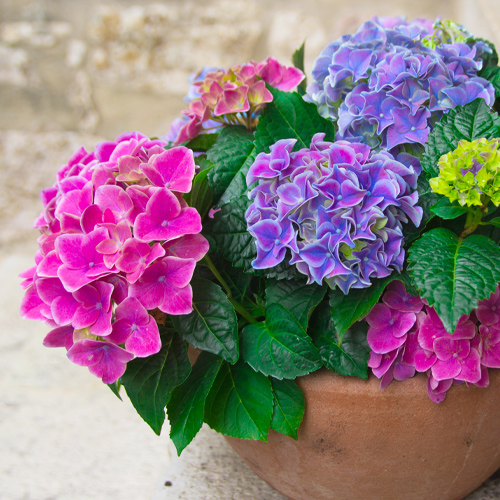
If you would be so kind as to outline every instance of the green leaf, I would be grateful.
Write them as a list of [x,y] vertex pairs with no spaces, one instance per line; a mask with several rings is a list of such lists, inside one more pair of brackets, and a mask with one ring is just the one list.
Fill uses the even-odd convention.
[[245,194],[247,189],[246,176],[249,168],[255,158],[255,150],[253,133],[240,126],[228,126],[221,131],[216,142],[208,153],[207,158],[215,165],[209,173],[208,178],[216,206],[219,207]]
[[274,398],[273,413],[271,423],[271,429],[283,434],[291,437],[296,440],[298,439],[297,432],[302,421],[305,408],[305,403],[303,393],[293,380],[279,380],[271,377],[271,384]]
[[238,341],[237,318],[233,307],[226,295],[218,285],[204,278],[197,278],[192,280],[193,296],[193,312],[187,315],[171,316],[175,329],[185,340],[195,347],[219,355],[231,363],[236,362],[239,356]]
[[196,208],[200,215],[202,220],[205,217],[212,205],[212,192],[209,185],[207,177],[211,169],[207,167],[207,169],[200,171],[194,178],[191,191],[183,196],[189,206]]
[[489,81],[493,86],[495,90],[495,99],[500,98],[500,67],[496,66],[485,69],[481,76]]
[[[229,261],[220,254],[214,254],[211,255],[212,261],[229,287],[233,298],[238,301],[243,301],[249,290],[253,279],[253,275],[241,272],[241,269],[234,268]],[[214,277],[212,273],[211,278]]]
[[[305,55],[305,40],[299,49],[294,52],[292,56],[292,63],[295,67],[299,69],[305,74],[305,67],[304,63]],[[306,91],[307,84],[307,80],[306,78],[299,84],[298,89],[299,94],[304,95]]]
[[115,382],[111,384],[107,384],[111,391],[122,401],[121,395],[120,395],[119,391],[121,386],[120,379]]
[[278,379],[290,379],[310,373],[320,368],[321,364],[318,352],[302,327],[286,309],[278,304],[272,304],[266,308],[266,321],[245,326],[240,334],[240,345],[242,358],[255,370]]
[[215,133],[210,134],[200,134],[186,144],[186,148],[187,147],[195,152],[207,152],[215,143],[219,134]]
[[269,147],[280,139],[297,139],[294,149],[309,148],[312,137],[319,132],[326,133],[325,140],[333,141],[335,136],[335,128],[332,122],[320,116],[315,105],[304,101],[302,97],[296,92],[286,92],[267,86],[268,90],[273,94],[273,102],[267,104],[259,120],[255,136],[256,140],[257,153],[269,151]]
[[307,285],[304,280],[299,281],[279,280],[268,280],[266,288],[266,305],[279,304],[285,308],[297,321],[306,331],[308,321],[314,309],[322,300],[327,290],[326,286],[321,287],[316,284]]
[[251,201],[245,196],[240,198],[237,198],[222,206],[221,210],[216,213],[213,220],[207,222],[205,229],[208,235],[212,237],[225,258],[231,262],[234,267],[242,268],[247,272],[254,272],[251,263],[256,257],[256,248],[253,236],[247,230],[247,223],[245,217],[245,213]]
[[266,441],[273,410],[273,395],[269,379],[261,374],[256,372],[247,364],[240,362],[235,365],[223,364],[208,396],[205,407],[205,422],[213,429],[226,435],[242,439],[255,439]]
[[167,412],[170,424],[170,437],[176,447],[179,456],[183,449],[190,443],[202,426],[203,422],[206,400],[223,362],[221,358],[206,352],[202,352],[193,367],[191,375],[188,378],[182,385],[173,390],[172,396],[170,400],[167,404]]
[[449,230],[442,228],[437,228],[425,233],[420,239],[413,243],[409,253],[409,270],[423,297],[435,308],[447,331],[453,333],[461,316],[468,313],[477,306],[479,301],[488,297],[496,288],[500,280],[500,248],[491,239],[478,235],[472,235],[462,239]]
[[346,296],[339,288],[330,291],[329,300],[331,311],[331,315],[337,330],[340,340],[342,340],[344,335],[351,326],[356,322],[364,318],[379,300],[381,295],[388,283],[398,278],[398,274],[394,273],[385,278],[372,280],[371,286],[367,288],[355,289],[351,289]]
[[328,304],[325,300],[316,310],[313,314],[309,331],[314,343],[318,349],[320,356],[325,367],[340,375],[355,376],[366,380],[368,376],[368,363],[370,348],[366,340],[368,325],[363,321],[355,323],[345,334],[342,340],[339,335],[331,318],[330,309]]
[[421,222],[418,228],[411,222],[408,223],[404,230],[405,242],[406,244],[418,238],[430,220],[436,216],[431,211],[431,207],[435,205],[439,200],[440,196],[433,192],[425,175],[423,174],[419,176],[417,183],[417,189],[419,197],[418,202],[418,206],[422,207],[423,211],[423,214]]
[[428,141],[425,146],[425,151],[422,160],[422,167],[430,177],[435,177],[439,174],[438,161],[441,156],[453,150],[458,146],[458,142],[462,139],[470,141],[483,137],[489,139],[500,136],[500,118],[497,113],[492,112],[486,103],[483,98],[478,98],[464,106],[458,106],[446,113],[436,125],[429,135]]
[[487,221],[485,221],[481,224],[488,225],[492,225],[496,227],[500,227],[500,217],[496,217],[492,219]]
[[139,414],[155,433],[159,435],[165,418],[165,407],[171,397],[172,390],[184,382],[191,372],[191,365],[188,358],[185,342],[173,331],[161,328],[162,349],[156,354],[145,358],[136,358],[127,364],[127,369],[121,378],[121,382],[125,389],[133,405]]
[[207,159],[206,155],[200,155],[195,157],[195,163],[199,168],[199,172],[212,168],[214,166],[212,162],[211,162]]
[[434,214],[443,219],[449,220],[454,219],[461,216],[465,214],[469,211],[467,207],[463,207],[455,203],[451,203],[448,198],[442,197],[436,204],[432,206],[431,210]]

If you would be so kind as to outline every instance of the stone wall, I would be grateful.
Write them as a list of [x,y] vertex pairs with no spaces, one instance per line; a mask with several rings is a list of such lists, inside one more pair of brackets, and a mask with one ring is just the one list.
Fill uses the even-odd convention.
[[169,0],[162,1],[116,0],[0,0],[0,167],[3,179],[0,200],[0,248],[32,238],[31,223],[40,209],[39,190],[52,183],[56,169],[80,143],[89,147],[102,138],[112,138],[125,130],[139,130],[149,135],[163,135],[184,106],[182,98],[187,91],[187,77],[204,65],[225,67],[251,59],[261,60],[271,54],[287,64],[293,51],[306,39],[306,67],[310,70],[313,60],[327,43],[344,33],[354,32],[360,24],[374,15],[405,15],[409,18],[442,16],[466,24],[476,34],[500,43],[500,0],[378,0],[329,1],[325,0]]
[[[122,0],[2,0],[0,6],[0,129],[39,131],[66,130],[88,132],[110,137],[126,129],[139,129],[149,134],[162,134],[184,105],[180,98],[185,94],[187,76],[204,65],[226,66],[252,59],[261,59],[272,54],[287,63],[293,51],[306,39],[308,68],[325,44],[344,33],[349,32],[376,13],[383,15],[405,14],[408,18],[441,16],[471,22],[470,5],[485,4],[476,10],[484,10],[492,1],[454,0],[386,1],[360,0],[356,1],[298,0],[170,0],[161,2]],[[485,25],[479,26],[484,37]]]

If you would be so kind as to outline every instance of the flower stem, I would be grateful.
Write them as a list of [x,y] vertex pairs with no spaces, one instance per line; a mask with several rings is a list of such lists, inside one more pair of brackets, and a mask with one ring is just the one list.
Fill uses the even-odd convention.
[[231,303],[236,311],[240,313],[240,315],[246,319],[249,323],[257,323],[256,319],[252,317],[246,309],[238,302],[232,298],[229,298],[230,303]]
[[483,216],[483,211],[481,209],[468,212],[465,225],[465,228],[460,235],[460,238],[463,239],[467,236],[474,232],[481,222],[482,214]]
[[233,306],[236,311],[250,323],[255,323],[257,322],[248,312],[244,307],[244,306],[234,299],[230,288],[213,263],[213,262],[207,253],[204,258],[204,259],[209,268],[217,279],[225,291],[229,301]]

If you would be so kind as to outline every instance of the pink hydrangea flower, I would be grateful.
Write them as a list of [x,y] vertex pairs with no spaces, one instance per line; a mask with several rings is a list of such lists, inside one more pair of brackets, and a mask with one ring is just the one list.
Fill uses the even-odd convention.
[[235,66],[228,70],[212,69],[200,72],[200,78],[195,80],[188,96],[190,100],[188,109],[184,111],[185,119],[183,123],[176,122],[171,130],[176,132],[175,144],[190,140],[208,128],[213,128],[230,123],[238,122],[247,127],[255,125],[257,115],[263,108],[265,104],[271,102],[273,98],[272,94],[266,87],[266,83],[280,90],[287,91],[291,90],[299,84],[305,77],[302,71],[294,67],[284,67],[274,57],[270,57],[259,63],[252,61],[246,64]]
[[406,340],[408,331],[412,328],[415,323],[416,319],[415,313],[411,312],[406,313],[390,308],[385,304],[379,303],[374,306],[370,313],[366,316],[366,320],[370,326],[368,333],[368,342],[373,351],[380,354],[385,354],[398,348],[403,345]]
[[[392,380],[403,380],[412,376],[417,372],[425,372],[428,376],[427,388],[430,399],[436,403],[444,401],[447,392],[452,386],[464,382],[485,388],[489,383],[488,367],[500,368],[500,324],[496,315],[496,309],[500,296],[499,288],[492,294],[490,298],[480,302],[479,307],[461,318],[452,336],[445,329],[435,310],[430,307],[425,307],[421,300],[408,294],[400,282],[392,282],[382,297],[382,303],[376,305],[366,319],[369,324],[368,341],[372,350],[368,364],[376,376],[381,379],[381,388],[385,388]],[[389,318],[393,319],[395,314],[404,311],[413,311],[416,315],[416,321],[409,331],[404,334],[405,326],[395,333],[393,330],[396,320],[390,328],[386,327]]]
[[77,365],[88,367],[91,373],[102,379],[103,383],[110,384],[114,382],[124,374],[126,367],[126,363],[134,358],[133,354],[109,342],[99,341],[91,339],[83,339],[75,343],[67,352],[68,358]]
[[500,329],[500,288],[497,288],[494,293],[492,293],[490,297],[480,302],[476,310],[476,315],[481,324],[489,326],[492,325],[497,325]]
[[123,375],[127,362],[136,357],[150,356],[160,350],[161,342],[156,321],[148,311],[158,308],[166,314],[185,314],[192,311],[192,290],[190,284],[196,262],[202,259],[209,249],[207,240],[201,234],[201,216],[183,200],[183,195],[190,191],[195,173],[193,152],[183,146],[165,150],[165,141],[149,139],[138,132],[121,134],[116,140],[99,144],[93,153],[80,148],[58,172],[56,183],[42,192],[43,211],[34,224],[42,231],[34,266],[22,274],[25,293],[21,306],[21,313],[24,318],[44,321],[53,328],[43,341],[46,346],[67,348],[69,360],[86,367],[108,384]]
[[481,358],[481,363],[484,367],[493,368],[500,368],[500,330],[484,324],[479,327],[479,337],[480,341],[478,347]]
[[161,342],[157,323],[153,318],[136,298],[129,297],[118,306],[115,311],[116,320],[113,324],[112,328],[112,332],[107,339],[116,344],[125,344],[126,350],[139,357],[146,357],[156,353],[161,349]]

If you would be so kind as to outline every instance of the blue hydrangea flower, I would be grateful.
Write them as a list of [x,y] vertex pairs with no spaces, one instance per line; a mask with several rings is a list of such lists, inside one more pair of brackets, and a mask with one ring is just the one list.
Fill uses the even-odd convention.
[[[429,35],[436,32],[429,21],[417,20],[409,23],[402,18],[374,18],[361,26],[354,35],[345,35],[325,48],[315,62],[313,69],[313,81],[308,87],[305,99],[316,104],[321,115],[338,123],[337,139],[366,143],[374,148],[386,148],[396,153],[403,150],[403,145],[411,143],[416,150],[425,144],[432,126],[444,112],[458,105],[466,104],[477,98],[483,98],[490,107],[494,101],[494,90],[491,83],[476,75],[482,65],[481,55],[491,50],[483,41],[469,44],[462,42],[450,43],[446,40],[431,47],[426,41]],[[459,40],[465,40],[470,34],[461,30]]]
[[386,151],[374,152],[366,144],[341,141],[333,143],[324,141],[324,134],[315,134],[309,147],[292,153],[296,139],[281,140],[272,146],[268,154],[260,153],[247,173],[247,185],[254,185],[249,194],[252,202],[246,213],[248,231],[255,239],[257,257],[252,264],[255,269],[273,268],[291,255],[289,262],[308,278],[308,283],[325,281],[332,287],[339,286],[346,294],[351,287],[360,288],[371,286],[371,279],[388,276],[393,270],[401,271],[404,260],[403,236],[402,225],[410,220],[418,227],[422,216],[422,208],[417,206],[418,194],[415,190],[418,176],[421,170],[419,162],[409,154],[401,154],[396,157]]

